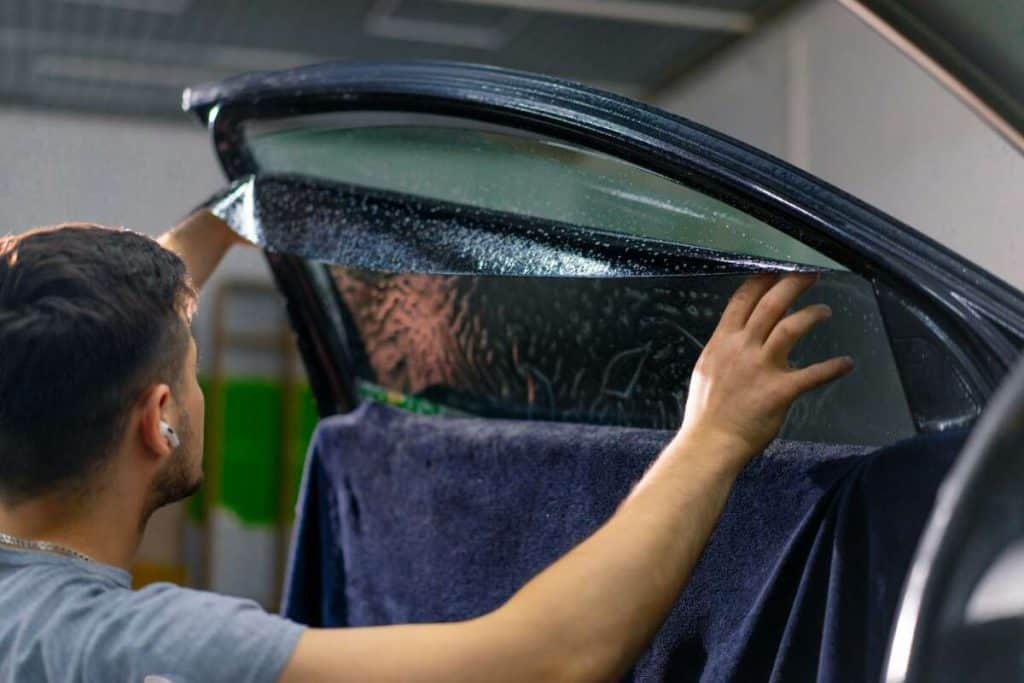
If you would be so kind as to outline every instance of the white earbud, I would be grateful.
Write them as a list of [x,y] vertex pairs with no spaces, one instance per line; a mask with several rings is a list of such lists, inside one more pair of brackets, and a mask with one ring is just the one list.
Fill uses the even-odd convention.
[[165,421],[161,420],[159,424],[161,433],[164,436],[171,448],[177,448],[180,444],[180,440],[172,428]]

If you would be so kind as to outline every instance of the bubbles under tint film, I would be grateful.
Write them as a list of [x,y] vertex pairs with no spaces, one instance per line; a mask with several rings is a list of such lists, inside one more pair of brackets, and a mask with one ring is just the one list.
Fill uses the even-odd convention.
[[[691,277],[585,278],[465,276],[391,274],[332,265],[329,270],[352,325],[347,333],[360,358],[354,371],[362,385],[364,397],[484,416],[599,423],[674,429],[679,425],[691,372],[728,299],[746,276],[714,275]],[[852,375],[801,400],[792,411],[783,436],[814,441],[884,444],[915,432],[871,287],[852,273],[830,273],[799,304],[826,302],[834,309],[834,318],[816,331],[794,352],[793,361],[800,366],[840,354],[853,354],[858,366]]]

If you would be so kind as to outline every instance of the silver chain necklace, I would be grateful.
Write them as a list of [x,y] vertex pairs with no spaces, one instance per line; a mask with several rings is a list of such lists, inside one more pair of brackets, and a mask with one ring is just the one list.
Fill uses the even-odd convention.
[[0,532],[0,544],[22,549],[35,550],[68,556],[77,559],[89,562],[96,562],[92,558],[84,554],[51,542],[43,541],[28,540],[13,536]]

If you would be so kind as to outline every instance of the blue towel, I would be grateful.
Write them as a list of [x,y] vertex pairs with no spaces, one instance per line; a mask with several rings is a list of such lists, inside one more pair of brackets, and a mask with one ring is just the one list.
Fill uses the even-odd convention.
[[[318,428],[307,460],[285,594],[284,615],[312,626],[352,626],[459,620],[479,616],[500,606],[521,586],[605,522],[671,436],[665,431],[538,422],[422,417],[367,403],[352,413],[323,420]],[[903,581],[939,484],[963,443],[962,433],[917,438],[870,454],[864,447],[777,441],[743,471],[705,552],[666,623],[626,680],[638,681],[761,680],[878,681]]]

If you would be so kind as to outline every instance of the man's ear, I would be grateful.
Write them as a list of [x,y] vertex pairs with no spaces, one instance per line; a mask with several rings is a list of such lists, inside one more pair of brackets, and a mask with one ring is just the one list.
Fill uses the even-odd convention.
[[161,461],[172,454],[174,447],[161,428],[161,420],[174,429],[171,407],[171,391],[169,386],[165,384],[152,385],[143,395],[138,405],[138,434],[147,452]]

